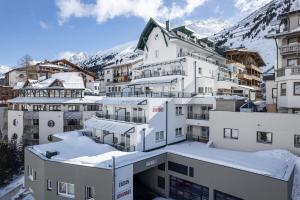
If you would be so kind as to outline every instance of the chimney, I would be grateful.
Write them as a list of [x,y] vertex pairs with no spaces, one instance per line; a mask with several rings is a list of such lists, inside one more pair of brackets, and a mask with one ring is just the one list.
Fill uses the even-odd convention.
[[169,31],[170,31],[170,21],[168,19],[166,22],[166,30]]

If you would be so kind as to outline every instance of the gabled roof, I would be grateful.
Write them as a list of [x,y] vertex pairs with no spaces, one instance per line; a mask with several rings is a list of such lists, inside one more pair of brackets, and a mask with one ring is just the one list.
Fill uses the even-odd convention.
[[256,51],[249,50],[244,48],[240,48],[242,49],[233,49],[225,51],[226,56],[228,54],[234,54],[249,55],[253,56],[256,61],[257,62],[259,66],[266,66],[266,65],[263,59],[260,54]]
[[152,18],[150,18],[150,19],[146,25],[140,37],[138,42],[137,49],[142,50],[144,50],[147,41],[149,36],[154,28],[156,27],[160,28],[162,32],[166,34],[167,36],[171,38],[175,38],[175,35],[174,35],[170,32],[166,30],[163,24],[157,21]]
[[[85,89],[83,79],[79,72],[60,72],[62,73],[57,73],[52,75],[52,77],[44,80],[27,80],[24,84],[24,82],[16,85],[18,86],[14,89],[30,88],[34,89],[38,89],[55,88],[76,89]],[[54,84],[57,83],[57,85]]]

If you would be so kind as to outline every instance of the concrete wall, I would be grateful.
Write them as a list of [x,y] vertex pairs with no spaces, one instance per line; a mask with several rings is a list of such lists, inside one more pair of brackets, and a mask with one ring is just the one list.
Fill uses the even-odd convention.
[[[291,190],[290,185],[292,182],[283,181],[269,177],[256,174],[236,169],[193,159],[173,154],[168,153],[168,161],[170,161],[189,166],[194,168],[194,177],[187,176],[171,171],[166,172],[170,175],[195,183],[204,186],[209,187],[209,199],[212,200],[214,199],[213,191],[216,190],[241,198],[245,200],[265,200],[269,199],[276,200],[286,200],[290,199],[291,195]],[[165,182],[169,184],[169,175]],[[272,188],[272,192],[270,192],[270,188]],[[291,179],[293,178],[291,175]]]
[[[244,151],[253,151],[273,149],[285,149],[290,151],[300,156],[300,148],[294,147],[294,134],[300,134],[300,126],[298,126],[300,119],[300,115],[295,114],[279,113],[255,113],[237,112],[215,111],[211,111],[210,114],[210,139],[216,147]],[[273,140],[272,144],[257,143],[257,131],[273,132]],[[224,128],[231,128],[239,130],[239,135],[238,140],[224,138]]]
[[[8,111],[8,118],[7,122],[8,124],[8,139],[10,140],[13,134],[16,133],[18,136],[18,141],[20,142],[22,138],[23,132],[23,111]],[[13,122],[15,119],[16,123],[14,126]]]
[[[85,187],[88,186],[95,187],[97,199],[112,199],[112,171],[107,169],[103,169],[91,167],[86,167],[82,166],[56,162],[44,160],[39,157],[27,149],[25,152],[25,170],[29,164],[37,174],[37,179],[33,181],[29,180],[27,170],[25,173],[25,185],[26,189],[32,188],[35,199],[44,200],[61,200],[70,199],[57,195],[57,182],[60,181],[75,184],[75,200],[81,200],[85,199]],[[52,191],[47,191],[47,181],[48,179],[52,181]]]
[[[63,112],[57,111],[52,111],[46,112],[48,111],[42,111],[44,112],[39,112],[39,143],[41,144],[48,143],[48,136],[55,133],[63,132],[64,130],[64,123]],[[55,124],[54,123],[54,127],[50,127],[49,128],[48,123],[50,120],[53,120]]]

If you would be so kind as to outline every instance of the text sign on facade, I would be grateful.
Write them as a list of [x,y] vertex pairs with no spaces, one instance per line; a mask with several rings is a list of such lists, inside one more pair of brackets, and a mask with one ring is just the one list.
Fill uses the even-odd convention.
[[129,165],[127,166],[126,166],[116,169],[115,174],[115,199],[118,200],[132,200],[133,198],[133,165]]
[[164,108],[162,107],[153,107],[152,110],[152,112],[163,112],[164,110]]

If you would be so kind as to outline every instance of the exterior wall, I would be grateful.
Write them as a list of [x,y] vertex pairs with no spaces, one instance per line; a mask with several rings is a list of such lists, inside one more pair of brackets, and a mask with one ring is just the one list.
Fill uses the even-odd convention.
[[[256,174],[224,166],[197,160],[173,154],[168,153],[168,161],[170,161],[189,166],[194,168],[194,177],[185,176],[169,170],[166,172],[170,175],[195,183],[204,186],[209,187],[209,199],[212,200],[214,199],[213,191],[216,190],[241,198],[245,200],[264,200],[268,199],[277,200],[287,200],[291,198],[290,182],[283,181],[266,176]],[[167,176],[166,183],[169,184],[169,176]],[[270,192],[269,188],[272,188],[272,192]],[[228,180],[230,180],[230,184],[228,184]],[[167,190],[167,195],[169,192]],[[290,177],[293,179],[293,176]],[[167,170],[167,164],[166,167]]]
[[[10,140],[13,134],[16,133],[18,136],[18,141],[21,141],[23,134],[23,111],[15,111],[9,110],[8,113],[8,121],[7,119],[8,127],[8,139]],[[16,123],[14,126],[13,122],[15,119]]]
[[[81,200],[85,199],[85,187],[88,186],[95,187],[96,195],[97,199],[112,199],[112,171],[107,169],[103,169],[90,167],[86,167],[78,165],[74,165],[44,160],[39,157],[30,151],[31,150],[26,149],[25,154],[25,169],[27,169],[27,166],[31,166],[36,173],[37,177],[36,180],[32,181],[28,178],[28,173],[26,170],[25,177],[25,185],[26,189],[32,188],[33,192],[34,199],[47,200],[66,200],[71,198],[62,197],[58,195],[57,190],[57,182],[60,181],[75,184],[75,200]],[[52,191],[47,191],[47,181],[48,179],[52,181]]]
[[7,108],[3,107],[0,107],[0,140],[2,135],[3,138],[6,134],[7,136],[8,128],[8,112]]
[[[43,112],[39,112],[39,143],[41,144],[48,143],[48,136],[55,133],[63,132],[64,130],[64,123],[63,112],[57,111],[52,111],[46,112],[48,111],[41,111]],[[55,124],[54,123],[54,127],[50,127],[49,128],[48,123],[50,120],[53,120]]]
[[273,80],[267,80],[266,82],[265,80],[266,90],[266,101],[267,105],[270,105],[276,103],[274,102],[275,100],[275,96],[273,99],[272,89],[276,89],[277,87],[276,82]]
[[289,16],[289,25],[290,31],[298,28],[299,26],[299,18],[298,20],[299,14],[297,13],[295,14],[293,14]]
[[[176,58],[176,45],[170,42],[170,41],[167,35],[166,38],[167,41],[168,45],[167,47],[165,42],[164,37],[160,28],[157,27],[153,29],[153,30],[149,36],[147,41],[146,44],[148,48],[148,53],[146,49],[145,48],[144,57],[144,63],[146,64],[168,60],[171,60]],[[157,58],[155,56],[155,51],[158,50],[158,54],[159,54]]]
[[[300,148],[294,147],[294,135],[300,133],[300,127],[296,125],[300,122],[300,115],[293,114],[279,113],[255,113],[237,112],[215,111],[211,111],[210,116],[211,130],[210,139],[217,148],[223,148],[242,151],[254,151],[274,149],[285,149],[290,151],[300,156]],[[257,131],[272,132],[272,144],[257,143]],[[224,128],[231,128],[239,130],[239,135],[237,140],[224,138]]]

